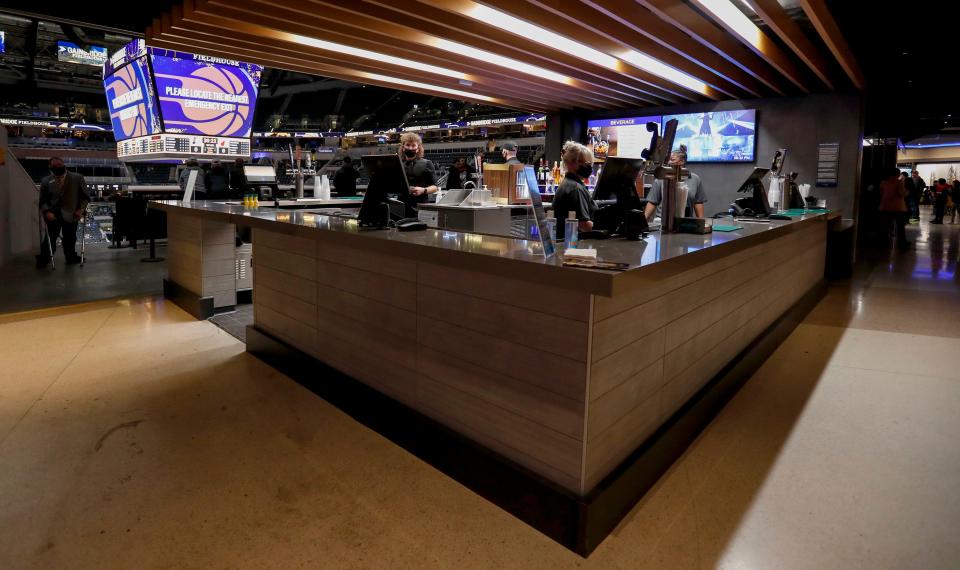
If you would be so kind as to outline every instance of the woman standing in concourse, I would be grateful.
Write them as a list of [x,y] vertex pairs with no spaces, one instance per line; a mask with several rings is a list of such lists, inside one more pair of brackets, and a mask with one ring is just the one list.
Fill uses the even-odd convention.
[[900,177],[900,169],[892,168],[880,184],[880,201],[879,210],[883,219],[889,224],[892,220],[896,229],[896,244],[898,249],[904,249],[910,245],[905,236],[905,227],[909,214],[905,199],[909,193]]
[[424,150],[421,137],[417,133],[408,132],[401,135],[399,151],[410,190],[409,194],[400,197],[406,207],[405,217],[417,217],[417,205],[427,202],[429,194],[433,194],[438,191],[435,168],[433,162],[424,158]]

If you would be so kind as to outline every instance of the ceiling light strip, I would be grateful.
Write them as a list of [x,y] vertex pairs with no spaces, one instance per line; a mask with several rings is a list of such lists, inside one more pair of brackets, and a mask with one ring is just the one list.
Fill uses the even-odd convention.
[[732,2],[728,0],[696,0],[696,2],[711,13],[745,41],[757,49],[761,48],[763,35],[760,29]]
[[529,64],[491,52],[441,38],[431,37],[427,43],[436,48],[500,66],[541,78],[568,85],[572,85],[575,81],[569,77],[538,66]]
[[421,89],[430,90],[452,95],[463,98],[468,98],[480,100],[492,103],[503,103],[499,99],[471,92],[434,85],[425,83],[366,72],[359,72],[359,76],[375,81],[380,81]]
[[591,47],[496,9],[480,4],[475,3],[466,10],[466,16],[497,27],[506,31],[526,37],[543,45],[615,71],[623,72],[622,61],[626,63],[701,94],[706,94],[708,90],[706,83],[643,53],[636,50],[628,50],[615,57]]
[[459,71],[380,53],[297,34],[282,32],[279,39],[324,50],[382,62],[426,72],[466,80],[468,75]]

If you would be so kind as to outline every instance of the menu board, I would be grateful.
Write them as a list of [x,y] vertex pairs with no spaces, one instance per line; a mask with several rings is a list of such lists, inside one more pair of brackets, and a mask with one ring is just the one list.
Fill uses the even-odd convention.
[[662,116],[646,116],[644,117],[635,117],[597,120],[588,121],[588,144],[594,152],[595,157],[601,159],[607,156],[613,156],[629,158],[641,158],[641,152],[649,148],[653,133],[647,130],[646,126],[648,122],[655,122],[659,130]]
[[149,76],[149,69],[145,58],[132,61],[104,80],[104,86],[115,139],[119,141],[130,138],[151,135],[161,131],[156,101],[153,90],[153,84]]
[[170,133],[232,137],[250,137],[254,112],[262,67],[257,65],[219,58],[161,50],[151,49],[151,60],[163,123],[164,131]]

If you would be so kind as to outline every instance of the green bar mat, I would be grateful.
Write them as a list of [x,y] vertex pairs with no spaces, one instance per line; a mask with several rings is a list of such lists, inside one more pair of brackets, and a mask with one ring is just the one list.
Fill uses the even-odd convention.
[[712,227],[713,231],[726,232],[730,232],[745,228],[741,225],[729,226],[731,225],[713,225]]
[[804,210],[800,209],[791,209],[784,212],[778,212],[786,215],[800,215],[811,214],[830,213],[832,210],[824,209],[808,209]]

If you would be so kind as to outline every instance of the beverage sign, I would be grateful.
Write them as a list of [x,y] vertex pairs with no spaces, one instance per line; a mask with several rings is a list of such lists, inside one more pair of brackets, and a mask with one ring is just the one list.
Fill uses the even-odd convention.
[[73,43],[61,40],[57,42],[58,50],[58,60],[63,62],[96,66],[102,66],[107,60],[107,48],[100,46],[90,46],[89,50],[85,50]]

